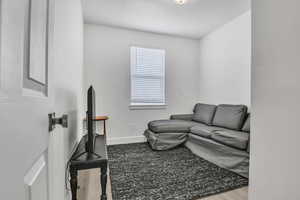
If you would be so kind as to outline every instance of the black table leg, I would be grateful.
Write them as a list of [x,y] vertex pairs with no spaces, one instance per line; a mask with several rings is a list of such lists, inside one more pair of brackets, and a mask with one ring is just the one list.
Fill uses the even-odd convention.
[[104,119],[104,128],[103,126],[104,130],[103,128],[104,132],[104,135],[106,135],[106,123]]
[[72,200],[77,200],[77,179],[78,171],[75,169],[70,168],[70,172],[71,180],[70,179],[71,186]]
[[106,188],[107,184],[107,164],[106,164],[102,166],[101,169],[101,188],[102,192],[101,196],[101,200],[107,200]]

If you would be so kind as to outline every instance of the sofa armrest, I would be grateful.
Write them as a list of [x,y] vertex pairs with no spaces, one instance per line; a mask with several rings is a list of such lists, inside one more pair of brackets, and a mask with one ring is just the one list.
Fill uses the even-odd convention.
[[194,114],[178,114],[174,115],[171,115],[170,118],[172,120],[183,120],[192,121],[193,115]]
[[250,139],[249,139],[247,148],[247,152],[250,153]]

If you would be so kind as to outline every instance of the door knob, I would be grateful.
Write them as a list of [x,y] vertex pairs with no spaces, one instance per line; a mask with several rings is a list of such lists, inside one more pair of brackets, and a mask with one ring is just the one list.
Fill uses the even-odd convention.
[[49,123],[49,132],[53,131],[56,125],[59,124],[63,127],[66,128],[68,127],[68,115],[64,114],[65,115],[61,115],[63,116],[59,118],[55,118],[55,113],[50,113],[49,115],[48,113]]

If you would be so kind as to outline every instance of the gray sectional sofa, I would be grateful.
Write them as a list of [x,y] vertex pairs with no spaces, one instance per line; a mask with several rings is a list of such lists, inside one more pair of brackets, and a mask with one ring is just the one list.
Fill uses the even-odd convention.
[[153,150],[165,150],[173,148],[179,145],[183,144],[197,155],[219,166],[227,169],[246,177],[248,177],[249,165],[249,150],[250,128],[250,114],[247,113],[247,106],[243,105],[233,105],[223,104],[219,106],[199,103],[194,106],[193,114],[172,115],[169,120],[157,120],[149,122],[148,127],[144,134]]

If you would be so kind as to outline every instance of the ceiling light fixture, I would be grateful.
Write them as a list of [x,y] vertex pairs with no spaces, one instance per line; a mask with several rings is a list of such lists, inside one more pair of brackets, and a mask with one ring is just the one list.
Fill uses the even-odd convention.
[[183,5],[187,3],[187,0],[174,0],[176,4],[181,5]]

